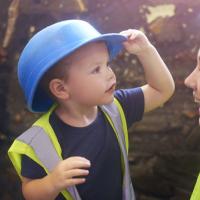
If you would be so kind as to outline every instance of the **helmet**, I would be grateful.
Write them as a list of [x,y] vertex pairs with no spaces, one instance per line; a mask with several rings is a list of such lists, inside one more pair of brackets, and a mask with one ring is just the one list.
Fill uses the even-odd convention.
[[33,36],[24,49],[21,54],[18,65],[18,79],[24,93],[27,104],[30,111],[35,112],[45,112],[49,109],[53,102],[49,96],[42,89],[39,85],[40,80],[44,75],[53,65],[66,56],[70,54],[82,46],[90,42],[99,41],[104,41],[107,46],[109,54],[111,60],[121,51],[123,47],[122,42],[126,40],[126,37],[119,34],[114,33],[104,34],[99,33],[95,28],[85,21],[79,20],[66,20],[54,24],[47,27],[43,29]]

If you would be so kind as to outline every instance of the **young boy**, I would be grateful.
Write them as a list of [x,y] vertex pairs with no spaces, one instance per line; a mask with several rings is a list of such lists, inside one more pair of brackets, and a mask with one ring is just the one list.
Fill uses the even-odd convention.
[[[101,34],[88,23],[80,20],[67,20],[52,25],[37,33],[29,42],[21,54],[18,71],[19,81],[24,92],[30,110],[36,112],[47,112],[29,129],[15,140],[9,151],[9,155],[16,169],[22,180],[22,186],[23,194],[26,199],[66,199],[105,200],[129,200],[135,199],[130,177],[127,157],[128,145],[127,127],[142,118],[143,112],[148,112],[163,104],[170,98],[174,91],[174,83],[170,73],[156,50],[142,32],[130,29],[117,34]],[[116,77],[108,63],[124,48],[130,53],[137,55],[143,66],[146,78],[147,84],[139,88],[124,89],[115,91],[116,83]]]
[[[185,85],[193,90],[193,94],[194,100],[196,103],[200,105],[200,51],[199,49],[197,56],[197,64],[195,68],[191,74],[185,79]],[[199,175],[195,186],[192,194],[190,200],[199,200],[200,198],[200,175]],[[200,118],[199,120],[199,125],[200,123]],[[200,109],[199,107],[199,111],[200,113]]]

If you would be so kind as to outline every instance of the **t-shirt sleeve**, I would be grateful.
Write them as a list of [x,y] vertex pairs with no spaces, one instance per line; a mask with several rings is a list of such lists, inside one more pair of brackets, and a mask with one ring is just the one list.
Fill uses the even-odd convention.
[[33,179],[41,178],[45,176],[46,174],[45,170],[39,165],[27,156],[26,155],[22,155],[22,161],[21,165],[22,165],[21,171],[21,175],[28,178]]
[[144,95],[142,89],[139,87],[135,88],[125,89],[116,90],[114,95],[119,101],[124,111],[127,123],[128,129],[134,122],[139,121],[142,119],[144,112]]

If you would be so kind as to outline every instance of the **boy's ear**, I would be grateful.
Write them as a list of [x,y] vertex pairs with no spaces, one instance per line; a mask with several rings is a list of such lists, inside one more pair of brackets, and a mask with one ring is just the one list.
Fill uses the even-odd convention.
[[55,78],[57,79],[52,79],[49,84],[49,89],[53,95],[57,98],[64,100],[67,100],[69,97],[69,95],[66,85],[63,80],[59,79]]

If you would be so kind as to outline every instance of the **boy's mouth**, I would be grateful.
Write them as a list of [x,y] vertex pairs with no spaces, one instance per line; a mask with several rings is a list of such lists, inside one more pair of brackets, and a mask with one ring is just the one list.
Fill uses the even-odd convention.
[[110,88],[109,88],[104,92],[107,93],[114,92],[116,87],[116,83],[113,83]]

